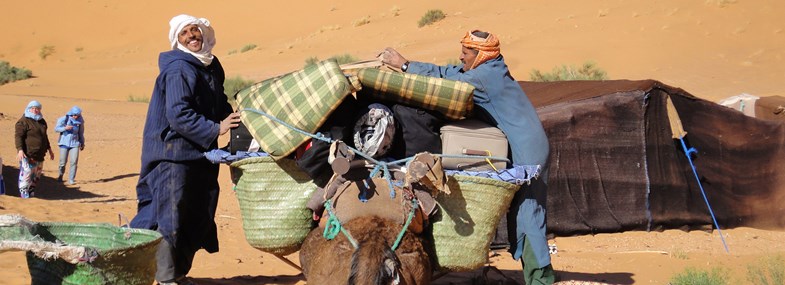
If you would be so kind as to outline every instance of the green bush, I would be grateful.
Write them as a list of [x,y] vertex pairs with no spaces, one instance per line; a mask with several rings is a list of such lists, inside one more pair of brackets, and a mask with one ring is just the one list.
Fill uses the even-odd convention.
[[224,84],[224,91],[228,98],[228,102],[233,106],[236,106],[235,98],[234,97],[236,93],[254,84],[255,82],[251,80],[244,79],[240,76],[237,76],[225,79]]
[[531,81],[542,82],[560,81],[579,80],[607,80],[607,74],[604,70],[600,69],[592,62],[586,62],[579,68],[572,66],[563,66],[554,68],[551,73],[543,73],[537,69],[531,70],[530,77]]
[[684,271],[671,278],[670,285],[724,285],[729,284],[728,270],[717,267],[711,270],[711,272],[694,268],[688,268]]
[[50,45],[43,45],[39,51],[39,57],[43,60],[44,60],[55,52],[55,47]]
[[149,103],[150,99],[151,98],[143,96],[137,97],[133,95],[129,95],[127,100],[128,102],[145,103]]
[[254,49],[258,46],[255,44],[248,44],[244,46],[240,49],[240,52],[243,53]]
[[421,27],[432,24],[441,20],[445,18],[446,16],[443,11],[437,9],[433,9],[426,12],[426,14],[422,16],[418,23],[418,27]]
[[32,73],[30,70],[22,68],[18,68],[10,65],[10,63],[5,61],[0,61],[0,85],[16,81],[21,80],[27,79],[32,77]]
[[446,61],[446,65],[450,65],[463,66],[463,64],[460,60],[455,58],[451,58]]
[[785,284],[785,261],[781,255],[763,257],[758,263],[748,265],[748,269],[747,276],[748,280],[757,285],[778,285]]
[[354,21],[353,24],[354,27],[357,27],[368,24],[372,21],[370,21],[370,16],[366,16],[364,17]]
[[[336,55],[329,58],[327,59],[334,59],[339,65],[349,63],[360,61],[357,58],[349,54],[344,54],[342,55]],[[305,64],[304,67],[307,67],[311,65],[315,64],[320,61],[317,57],[310,57],[305,60]]]

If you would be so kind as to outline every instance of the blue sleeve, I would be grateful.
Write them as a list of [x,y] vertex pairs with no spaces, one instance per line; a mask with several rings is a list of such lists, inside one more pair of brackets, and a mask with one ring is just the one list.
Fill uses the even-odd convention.
[[[220,125],[208,119],[203,115],[197,112],[193,107],[196,103],[197,93],[201,90],[196,90],[196,72],[187,72],[193,69],[185,64],[180,64],[168,69],[165,83],[166,107],[165,115],[170,128],[188,140],[206,149],[210,147],[214,140],[218,137]],[[210,92],[205,89],[204,92]]]
[[66,122],[67,116],[63,116],[65,117],[60,117],[57,121],[55,127],[55,132],[60,133],[61,133],[67,130],[65,129],[66,125]]
[[460,71],[462,67],[453,65],[441,66],[429,63],[419,62],[410,62],[409,66],[406,72],[416,74],[442,78],[458,81],[466,82],[475,87],[475,91],[473,95],[475,102],[486,102],[488,101],[486,89],[483,83],[483,74],[475,69],[465,72]]

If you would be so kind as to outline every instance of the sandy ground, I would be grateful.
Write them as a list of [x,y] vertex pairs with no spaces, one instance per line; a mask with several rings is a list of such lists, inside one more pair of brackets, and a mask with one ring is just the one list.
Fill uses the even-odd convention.
[[[547,71],[556,66],[594,62],[613,79],[655,79],[712,101],[743,93],[761,96],[785,95],[785,2],[736,0],[680,1],[568,1],[500,0],[491,5],[481,1],[399,1],[393,4],[371,1],[309,1],[283,4],[245,0],[224,3],[200,0],[185,2],[80,0],[68,1],[43,0],[2,3],[4,38],[0,43],[0,60],[32,70],[35,78],[0,86],[0,155],[4,160],[3,177],[12,186],[18,172],[13,141],[13,125],[30,99],[42,101],[44,117],[52,124],[74,104],[85,110],[87,144],[80,158],[77,185],[69,186],[55,182],[57,161],[48,161],[35,199],[23,200],[14,196],[0,196],[0,214],[18,213],[37,221],[104,222],[117,224],[119,213],[130,218],[135,214],[135,185],[140,167],[141,136],[147,104],[132,102],[128,98],[148,98],[157,72],[156,54],[167,49],[168,20],[176,14],[187,13],[212,20],[219,41],[214,51],[226,69],[227,76],[259,80],[301,68],[307,58],[349,54],[359,59],[370,59],[386,46],[395,47],[409,59],[443,64],[457,59],[460,39],[468,29],[481,28],[498,34],[513,76],[524,81],[532,69]],[[731,252],[726,253],[717,231],[711,232],[633,232],[552,239],[559,249],[552,261],[560,280],[587,280],[621,284],[665,284],[674,274],[688,267],[727,269],[736,284],[746,282],[747,266],[767,256],[784,253],[784,232],[739,228],[722,230]],[[241,214],[229,180],[227,167],[223,165],[220,180],[222,191],[217,218],[221,251],[215,254],[198,253],[191,275],[202,284],[306,284],[300,273],[274,257],[250,247],[244,238]],[[23,252],[0,253],[2,284],[30,284]],[[519,265],[504,251],[489,260],[505,274],[520,280]],[[428,9],[442,9],[448,17],[434,25],[418,28],[416,23]],[[435,284],[469,284],[481,272],[450,273]],[[50,46],[55,51],[43,60],[40,51]],[[246,45],[257,45],[254,50],[239,52]],[[55,144],[56,133],[50,131],[50,141]],[[297,263],[297,253],[288,257]]]

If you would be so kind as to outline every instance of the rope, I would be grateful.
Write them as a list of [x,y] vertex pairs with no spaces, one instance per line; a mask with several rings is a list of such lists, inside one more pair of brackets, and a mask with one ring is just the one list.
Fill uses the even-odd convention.
[[[392,175],[390,174],[389,165],[403,165],[409,162],[413,157],[406,158],[389,162],[379,161],[367,154],[347,145],[347,147],[354,152],[375,165],[369,176],[372,178],[381,170],[383,174],[383,178],[387,181],[390,192],[390,198],[395,198],[395,193],[392,180]],[[323,141],[327,143],[331,144],[335,141],[325,136],[320,133],[314,134],[304,131],[281,120],[260,110],[249,108],[244,108],[239,111],[244,111],[256,113],[264,116],[271,120],[288,128],[302,135]],[[511,161],[506,158],[490,156],[462,155],[435,154],[435,156],[453,158],[483,158],[490,163],[490,160],[497,160],[509,162]]]
[[416,198],[415,198],[411,200],[412,202],[412,208],[402,229],[397,236],[397,237],[391,249],[395,251],[399,245],[415,214],[415,212],[418,207],[418,202]]
[[342,227],[341,223],[333,211],[332,205],[330,200],[327,200],[324,205],[327,210],[329,214],[328,222],[327,220],[326,224],[325,229],[323,233],[323,237],[328,240],[334,239],[338,234],[340,232],[344,234],[353,246],[357,250],[359,247],[358,243],[346,229]]
[[701,182],[698,174],[692,159],[690,155],[692,153],[697,153],[697,151],[694,147],[687,148],[686,144],[684,141],[683,137],[679,137],[680,141],[686,156],[687,156],[689,162],[699,187],[704,200],[707,206],[712,219],[714,224],[717,229],[725,249],[728,254],[729,250],[721,231],[720,227],[716,219],[713,211],[710,205]]

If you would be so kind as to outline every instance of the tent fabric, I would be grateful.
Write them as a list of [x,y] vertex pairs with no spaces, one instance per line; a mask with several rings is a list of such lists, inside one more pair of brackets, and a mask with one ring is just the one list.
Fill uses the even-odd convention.
[[720,226],[724,228],[740,227],[779,228],[785,225],[785,173],[781,171],[785,165],[781,158],[785,153],[785,123],[752,118],[730,108],[695,97],[683,90],[652,80],[618,80],[610,81],[519,82],[536,107],[548,135],[551,148],[547,208],[548,231],[551,236],[565,236],[638,230],[691,229],[712,229],[713,223],[698,184],[679,140],[673,138],[667,108],[669,99],[678,113],[686,135],[685,142],[698,151],[693,159],[703,187]]

